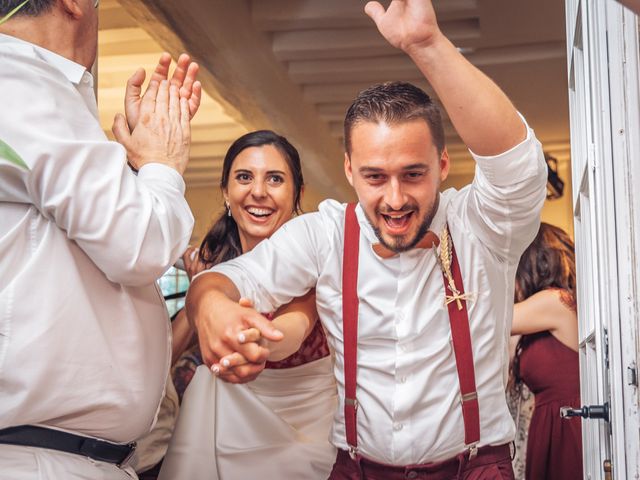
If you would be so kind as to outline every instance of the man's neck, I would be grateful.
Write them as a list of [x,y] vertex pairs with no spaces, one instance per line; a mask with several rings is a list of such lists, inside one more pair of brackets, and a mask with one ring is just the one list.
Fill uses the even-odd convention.
[[89,70],[92,66],[84,64],[82,60],[83,52],[76,47],[75,36],[75,32],[70,31],[68,22],[61,18],[59,14],[50,13],[36,17],[24,16],[14,17],[8,22],[0,26],[0,33],[8,35],[33,44],[53,52],[59,55],[84,66]]

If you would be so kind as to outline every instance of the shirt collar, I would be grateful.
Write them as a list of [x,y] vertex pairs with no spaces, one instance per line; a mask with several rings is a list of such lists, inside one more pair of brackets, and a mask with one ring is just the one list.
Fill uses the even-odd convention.
[[[442,230],[447,222],[446,212],[449,201],[449,196],[438,192],[439,204],[430,226],[429,230],[434,232],[439,237],[441,236]],[[356,207],[356,215],[362,232],[367,239],[371,244],[380,243],[371,225],[367,219],[359,202]]]
[[85,67],[71,60],[44,48],[34,44],[9,35],[0,34],[0,43],[14,43],[29,46],[34,50],[37,55],[50,65],[59,71],[73,84],[78,85],[86,73],[88,73]]

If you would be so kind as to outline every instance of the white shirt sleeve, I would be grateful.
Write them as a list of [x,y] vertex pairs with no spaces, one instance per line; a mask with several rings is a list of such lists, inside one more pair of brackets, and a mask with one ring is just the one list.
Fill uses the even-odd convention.
[[319,236],[326,232],[328,227],[324,224],[321,212],[313,212],[293,219],[284,225],[269,239],[263,240],[251,251],[237,258],[213,267],[210,271],[221,273],[231,279],[238,289],[242,297],[251,299],[259,312],[271,312],[294,299],[302,296],[316,285],[323,263],[322,259],[326,259],[330,247],[329,242]]
[[541,210],[546,197],[547,170],[541,145],[525,121],[527,128],[527,138],[508,151],[496,156],[488,157],[472,154],[477,164],[474,180],[469,188],[464,207],[461,213],[464,222],[468,223],[477,240],[501,260],[517,264],[522,253],[534,238],[539,228]]
[[14,149],[29,166],[29,170],[16,172],[16,168],[3,162],[0,166],[0,177],[9,178],[11,182],[0,182],[0,200],[33,205],[45,217],[52,221],[87,254],[99,269],[113,282],[133,286],[152,283],[177,259],[187,246],[193,225],[193,217],[184,197],[184,183],[178,172],[159,164],[150,164],[142,168],[137,176],[128,168],[125,150],[119,143],[108,141],[80,92],[65,77],[38,58],[14,60],[10,57],[1,59],[5,69],[0,101],[4,112],[0,119],[0,137]]

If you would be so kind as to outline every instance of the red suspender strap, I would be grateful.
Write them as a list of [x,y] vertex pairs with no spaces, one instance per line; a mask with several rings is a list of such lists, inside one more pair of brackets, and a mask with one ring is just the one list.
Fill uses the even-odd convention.
[[[346,437],[350,455],[354,458],[357,454],[357,410],[358,404],[356,398],[357,352],[358,301],[357,290],[360,230],[355,211],[356,205],[352,203],[347,205],[345,216],[344,246],[342,279],[344,362],[345,388],[344,410]],[[465,443],[470,449],[470,457],[473,458],[477,452],[477,444],[480,439],[479,406],[476,389],[472,346],[466,301],[461,297],[459,308],[456,301],[449,302],[448,307],[453,346],[460,387],[465,437]],[[451,269],[458,296],[464,296],[463,280],[455,248],[452,243]],[[452,292],[445,274],[443,273],[446,296],[455,296],[456,292]]]
[[[465,443],[470,449],[470,454],[473,458],[477,452],[477,444],[480,438],[479,407],[476,388],[472,346],[466,300],[460,299],[460,308],[457,301],[451,301],[448,305],[451,332],[454,352],[460,388],[465,436]],[[452,245],[451,266],[453,279],[459,295],[464,295],[464,289],[461,271],[454,246]],[[454,296],[456,292],[452,292],[446,277],[443,273],[446,296]]]
[[355,211],[356,204],[349,203],[346,208],[345,217],[344,247],[343,260],[342,283],[344,361],[345,388],[344,411],[347,444],[349,445],[349,452],[352,457],[356,456],[357,446],[357,408],[356,391],[357,359],[357,339],[358,311],[359,303],[357,293],[359,247],[360,230]]

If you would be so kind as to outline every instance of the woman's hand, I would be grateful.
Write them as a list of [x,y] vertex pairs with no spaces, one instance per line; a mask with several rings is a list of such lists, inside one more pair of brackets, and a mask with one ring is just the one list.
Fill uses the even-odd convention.
[[186,272],[190,281],[194,276],[207,268],[207,266],[202,261],[199,255],[199,247],[190,247],[183,253],[182,258]]

